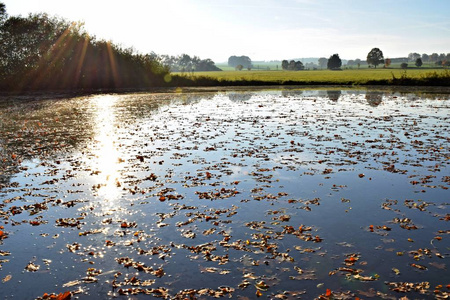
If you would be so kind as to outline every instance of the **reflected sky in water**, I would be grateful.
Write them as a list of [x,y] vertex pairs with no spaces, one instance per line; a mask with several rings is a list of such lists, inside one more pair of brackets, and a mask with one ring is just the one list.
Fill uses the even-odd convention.
[[[430,96],[395,94],[383,91],[327,90],[223,91],[219,92],[101,95],[62,99],[2,100],[0,107],[1,153],[0,219],[3,235],[0,241],[0,275],[4,281],[0,296],[6,299],[34,299],[46,293],[80,292],[80,297],[108,299],[133,292],[136,300],[167,293],[168,297],[201,297],[203,292],[209,295],[255,298],[258,289],[265,297],[316,298],[330,290],[334,296],[364,297],[379,292],[395,298],[399,295],[384,282],[431,282],[425,296],[432,297],[434,285],[445,284],[446,267],[449,172],[449,95]],[[407,297],[422,298],[420,294],[410,291]]]

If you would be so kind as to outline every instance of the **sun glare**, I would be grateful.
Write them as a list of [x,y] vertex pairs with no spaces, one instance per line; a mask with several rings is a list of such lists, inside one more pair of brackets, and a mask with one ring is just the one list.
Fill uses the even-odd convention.
[[106,95],[97,97],[94,101],[97,114],[95,118],[96,128],[97,135],[94,138],[95,143],[92,150],[93,155],[92,168],[96,174],[96,183],[98,196],[110,201],[116,200],[119,197],[121,188],[121,165],[122,161],[116,143],[117,138],[114,126],[115,120],[115,115],[114,106],[117,100],[115,96]]

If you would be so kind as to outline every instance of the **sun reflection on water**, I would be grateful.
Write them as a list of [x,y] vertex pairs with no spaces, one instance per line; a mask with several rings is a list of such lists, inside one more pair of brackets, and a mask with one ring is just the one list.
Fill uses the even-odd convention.
[[94,144],[92,150],[93,159],[92,164],[92,169],[95,174],[95,179],[98,196],[106,200],[113,201],[119,198],[121,189],[121,163],[123,163],[116,143],[118,138],[115,128],[115,117],[116,119],[115,105],[118,100],[118,96],[107,95],[96,97],[93,101],[96,111],[95,120],[97,133],[94,137]]

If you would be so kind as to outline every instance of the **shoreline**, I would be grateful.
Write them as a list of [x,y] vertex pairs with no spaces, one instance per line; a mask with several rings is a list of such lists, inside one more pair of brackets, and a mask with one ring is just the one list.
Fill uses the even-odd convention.
[[425,93],[450,94],[450,86],[414,86],[392,85],[350,85],[346,84],[302,85],[252,85],[196,86],[160,87],[138,88],[102,89],[76,90],[60,90],[18,91],[0,92],[0,98],[19,97],[35,97],[34,101],[49,98],[53,99],[66,98],[73,98],[93,95],[114,94],[128,94],[141,93],[162,94],[166,93],[170,94],[183,93],[221,92],[240,91],[286,90],[378,90],[395,93]]

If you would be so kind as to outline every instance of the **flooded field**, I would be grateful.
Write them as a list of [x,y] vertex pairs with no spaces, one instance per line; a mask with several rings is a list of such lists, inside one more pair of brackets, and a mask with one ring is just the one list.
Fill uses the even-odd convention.
[[223,297],[237,299],[400,299],[444,299],[449,297],[450,169],[450,95],[421,95],[355,90],[277,90],[271,91],[97,95],[74,98],[34,99],[30,97],[2,97],[0,104],[0,299],[45,299],[55,295],[83,299],[145,299],[155,297],[167,299],[207,299]]

